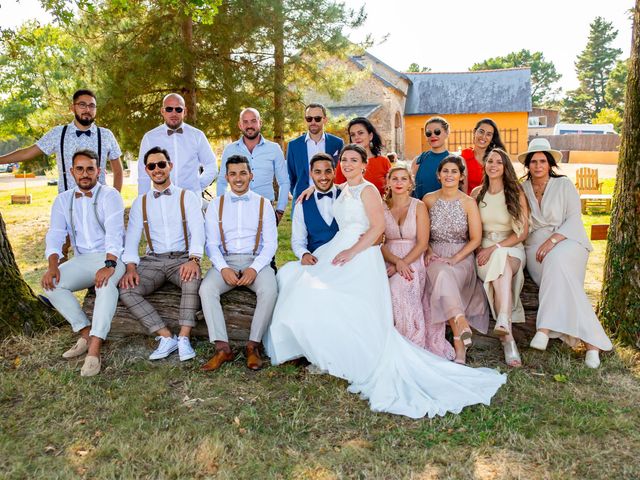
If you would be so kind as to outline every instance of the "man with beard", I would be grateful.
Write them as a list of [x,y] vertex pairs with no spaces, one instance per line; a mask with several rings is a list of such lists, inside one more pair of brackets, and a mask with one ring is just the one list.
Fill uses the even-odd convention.
[[55,152],[59,178],[58,183],[58,193],[74,188],[76,184],[74,178],[71,174],[71,160],[76,151],[83,149],[87,149],[97,152],[99,158],[98,165],[100,170],[99,183],[106,184],[105,176],[107,158],[110,162],[114,177],[114,188],[121,191],[123,180],[123,171],[120,159],[122,152],[113,134],[109,129],[95,126],[97,106],[96,95],[90,90],[83,89],[75,91],[70,108],[75,118],[71,123],[54,127],[32,146],[17,150],[0,157],[0,164],[21,162],[32,159],[42,154],[49,155]]
[[[97,154],[90,150],[78,150],[71,159],[70,173],[76,186],[58,195],[52,205],[50,226],[46,236],[46,248],[45,255],[48,261],[48,268],[41,281],[46,296],[53,306],[71,325],[75,333],[79,333],[80,337],[75,345],[63,354],[64,359],[72,359],[87,353],[81,372],[81,376],[92,376],[98,374],[101,368],[100,353],[101,346],[109,331],[118,300],[118,282],[125,270],[125,266],[119,259],[123,250],[124,224],[124,207],[122,198],[114,188],[97,183],[100,172]],[[93,286],[96,290],[96,298],[91,322],[87,318],[73,292]],[[68,234],[71,238],[75,254],[71,260],[59,266],[62,247]]]
[[310,160],[316,153],[326,153],[332,157],[334,168],[337,164],[339,153],[343,146],[343,140],[333,135],[324,132],[324,127],[327,123],[326,108],[320,103],[311,103],[305,108],[304,117],[308,127],[308,132],[289,142],[287,148],[287,162],[292,194],[295,200],[305,189],[314,183],[309,174],[310,170]]
[[277,143],[264,139],[260,132],[261,126],[260,112],[253,108],[247,108],[241,111],[238,126],[242,133],[240,139],[226,146],[222,154],[221,170],[217,186],[217,197],[222,196],[227,189],[228,182],[225,177],[226,173],[225,169],[226,161],[232,156],[237,155],[246,157],[249,161],[253,177],[250,186],[251,190],[261,196],[266,198],[273,203],[275,199],[275,194],[273,186],[273,180],[275,175],[279,190],[276,206],[276,219],[278,224],[288,203],[288,195],[290,187],[289,177],[286,164],[282,150]]
[[213,182],[217,175],[217,164],[215,155],[204,133],[200,130],[184,122],[187,112],[184,99],[180,94],[170,93],[164,97],[162,107],[160,112],[164,120],[163,124],[148,132],[144,135],[141,142],[138,160],[138,196],[151,190],[151,182],[144,163],[144,156],[152,147],[159,147],[168,151],[172,161],[173,168],[170,175],[171,183],[179,188],[194,192],[199,198],[203,190]]

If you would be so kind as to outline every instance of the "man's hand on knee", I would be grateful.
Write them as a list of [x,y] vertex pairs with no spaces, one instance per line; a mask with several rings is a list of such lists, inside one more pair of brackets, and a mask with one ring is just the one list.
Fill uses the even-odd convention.
[[200,278],[200,269],[199,264],[193,261],[189,260],[181,265],[179,270],[181,281],[186,282]]
[[252,268],[248,268],[243,271],[241,276],[238,281],[237,285],[240,286],[245,286],[253,284],[257,276],[257,271]]
[[57,266],[49,266],[46,272],[43,276],[41,282],[42,287],[46,290],[53,290],[60,280],[60,272]]
[[126,268],[126,272],[121,279],[118,285],[121,288],[127,289],[136,287],[139,283],[140,279],[135,263],[129,263]]

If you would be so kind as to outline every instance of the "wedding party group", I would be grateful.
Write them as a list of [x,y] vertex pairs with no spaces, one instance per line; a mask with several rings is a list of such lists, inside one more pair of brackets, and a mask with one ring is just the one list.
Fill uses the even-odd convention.
[[[216,353],[201,369],[214,372],[233,360],[220,295],[242,285],[256,293],[256,305],[244,354],[248,369],[260,370],[265,352],[273,365],[305,358],[314,370],[348,380],[349,390],[368,400],[372,410],[418,418],[460,412],[466,405],[488,404],[507,377],[496,370],[465,366],[474,331],[488,333],[492,316],[492,333],[501,338],[506,366],[517,369],[523,362],[512,333],[512,324],[526,321],[520,297],[526,269],[539,288],[539,307],[532,349],[545,350],[550,338],[558,338],[573,347],[584,343],[586,367],[599,367],[599,352],[613,349],[583,288],[590,246],[582,221],[579,196],[571,180],[557,172],[562,156],[544,139],[534,139],[516,159],[524,164],[526,175],[519,180],[493,119],[481,119],[473,130],[473,146],[456,155],[447,151],[448,122],[438,115],[427,120],[424,130],[430,149],[409,163],[392,163],[382,153],[383,140],[370,120],[359,116],[347,125],[348,143],[326,132],[327,110],[317,102],[303,108],[308,132],[288,142],[285,155],[279,145],[262,137],[260,112],[246,107],[239,115],[240,138],[225,147],[219,165],[204,132],[186,123],[186,101],[175,92],[164,97],[160,111],[165,122],[142,137],[138,161],[138,196],[131,206],[126,227],[121,189],[123,177],[120,148],[112,132],[95,124],[97,101],[92,90],[79,90],[72,96],[73,121],[54,128],[33,145],[0,157],[0,163],[20,162],[42,154],[56,153],[59,193],[53,203],[46,243],[47,270],[42,279],[43,298],[68,321],[79,339],[62,357],[85,357],[81,376],[94,376],[101,371],[100,353],[119,300],[159,343],[148,359],[163,359],[176,352],[182,362],[196,357],[189,338],[201,309]],[[167,281],[181,288],[179,331],[173,332],[147,298]],[[291,249],[299,260],[275,269],[279,224],[291,199]],[[73,292],[94,286],[96,297],[92,318],[86,316]],[[217,178],[217,196],[204,203],[202,193]],[[115,186],[105,185],[106,160],[110,160]],[[205,273],[200,267],[205,251],[213,266]],[[138,255],[143,234],[146,240],[146,254]]]

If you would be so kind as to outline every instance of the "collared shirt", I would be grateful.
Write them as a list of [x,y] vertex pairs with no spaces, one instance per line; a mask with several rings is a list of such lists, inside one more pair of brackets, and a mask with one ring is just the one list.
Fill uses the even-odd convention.
[[217,196],[223,195],[227,189],[227,182],[225,177],[226,169],[226,160],[233,155],[241,155],[248,158],[254,177],[250,185],[251,190],[273,202],[275,198],[275,193],[273,187],[274,174],[279,187],[279,194],[277,202],[277,210],[284,211],[288,202],[288,196],[290,185],[287,167],[282,150],[277,143],[267,140],[260,136],[260,141],[250,153],[242,138],[226,146],[223,152],[219,178],[217,184]]
[[[148,132],[143,136],[140,147],[138,161],[138,194],[147,193],[151,188],[151,181],[145,170],[144,157],[147,151],[154,147],[160,147],[168,151],[173,167],[170,176],[172,185],[195,192],[199,198],[203,189],[209,186],[216,178],[218,169],[215,155],[204,133],[200,130],[182,122],[183,133],[168,134],[169,129],[165,123]],[[200,166],[204,168],[200,174]]]
[[[159,254],[186,250],[180,205],[181,188],[171,185],[167,189],[171,190],[171,195],[161,195],[156,199],[153,193],[155,188],[146,193],[146,208],[148,225],[154,252]],[[189,241],[189,256],[202,257],[205,243],[204,220],[201,208],[201,201],[196,194],[190,191],[186,191],[184,199],[185,212]],[[124,253],[122,259],[124,263],[139,263],[140,259],[138,252],[140,240],[144,230],[142,208],[142,195],[134,200],[130,211],[125,242]]]
[[[124,226],[124,207],[122,198],[117,190],[109,186],[97,184],[92,190],[92,198],[84,196],[77,199],[74,194],[80,190],[76,187],[60,194],[55,199],[52,207],[50,226],[46,236],[46,242],[45,259],[55,253],[62,257],[62,247],[68,234],[75,239],[75,253],[80,254],[105,252],[120,258],[123,248]],[[73,222],[70,217],[70,202],[73,202]],[[96,196],[98,187],[101,192]],[[104,225],[104,231],[100,225]]]
[[[230,191],[224,194],[225,200],[223,207],[222,225],[228,253],[243,254],[252,254],[254,250],[259,218],[260,195],[249,190],[245,195],[249,196],[249,201],[239,201],[235,202],[231,199],[238,196]],[[250,267],[257,272],[269,265],[276,251],[277,245],[277,230],[274,210],[269,202],[264,202],[262,231],[256,258]],[[218,219],[220,197],[216,197],[209,205],[205,215],[206,251],[214,266],[219,271],[228,267],[223,255],[225,253],[221,242]]]
[[[310,253],[307,247],[308,233],[304,217],[304,210],[301,205],[297,205],[293,212],[291,235],[291,244],[293,253],[301,260],[304,254]],[[332,198],[325,196],[318,200],[318,191],[315,192],[318,209],[323,219],[330,226],[334,219],[333,210],[333,205],[336,198],[337,188],[334,184],[330,191],[334,193]]]
[[[58,175],[58,193],[65,191],[64,184],[63,171],[66,176],[67,184],[67,189],[73,189],[76,185],[74,178],[69,172],[71,166],[73,154],[79,149],[89,149],[98,154],[98,142],[97,127],[94,122],[89,129],[91,136],[83,134],[79,136],[75,133],[78,129],[73,121],[67,125],[64,142],[64,162],[61,161],[60,148],[62,131],[64,127],[60,125],[53,128],[35,143],[45,155],[50,155],[55,152]],[[116,160],[123,154],[112,132],[108,128],[100,127],[101,139],[101,155],[99,166],[102,170],[98,180],[101,184],[106,184],[106,160]]]
[[[313,140],[308,131],[305,136],[305,140],[307,151],[307,156],[309,163],[314,155],[318,153],[326,153],[326,135],[327,134],[323,133],[321,139],[317,143]],[[309,175],[309,186],[314,185],[313,179]]]

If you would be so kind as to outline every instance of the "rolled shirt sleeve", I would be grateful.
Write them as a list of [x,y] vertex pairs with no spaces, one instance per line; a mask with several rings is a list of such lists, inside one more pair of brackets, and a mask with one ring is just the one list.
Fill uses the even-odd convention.
[[208,187],[216,178],[218,171],[217,161],[214,153],[204,133],[202,131],[198,147],[198,157],[200,164],[203,168],[203,171],[200,176],[200,185],[202,190]]
[[280,146],[276,144],[276,156],[274,162],[275,175],[279,188],[277,206],[277,210],[281,211],[285,211],[288,201],[288,197],[290,189],[290,182],[288,170],[284,155]]
[[104,204],[104,212],[105,218],[104,222],[105,234],[105,252],[114,256],[120,258],[123,252],[124,232],[124,206],[122,198],[116,190],[109,190]]
[[189,257],[193,256],[202,258],[205,244],[205,228],[204,219],[201,208],[201,203],[196,194],[190,191],[186,191],[185,196],[186,217],[190,240],[189,245]]
[[58,254],[59,257],[62,257],[62,247],[68,234],[63,195],[58,195],[54,201],[51,211],[50,221],[50,225],[45,238],[46,247],[45,252],[45,258],[47,259],[53,254]]
[[126,232],[124,252],[122,258],[123,263],[127,264],[132,263],[138,265],[140,261],[139,252],[139,244],[141,239],[143,227],[141,208],[141,196],[135,199],[130,210],[128,223]]
[[302,205],[298,205],[293,212],[291,235],[291,244],[292,250],[296,257],[301,260],[305,253],[309,253],[308,246],[308,234],[304,218],[304,213]]

